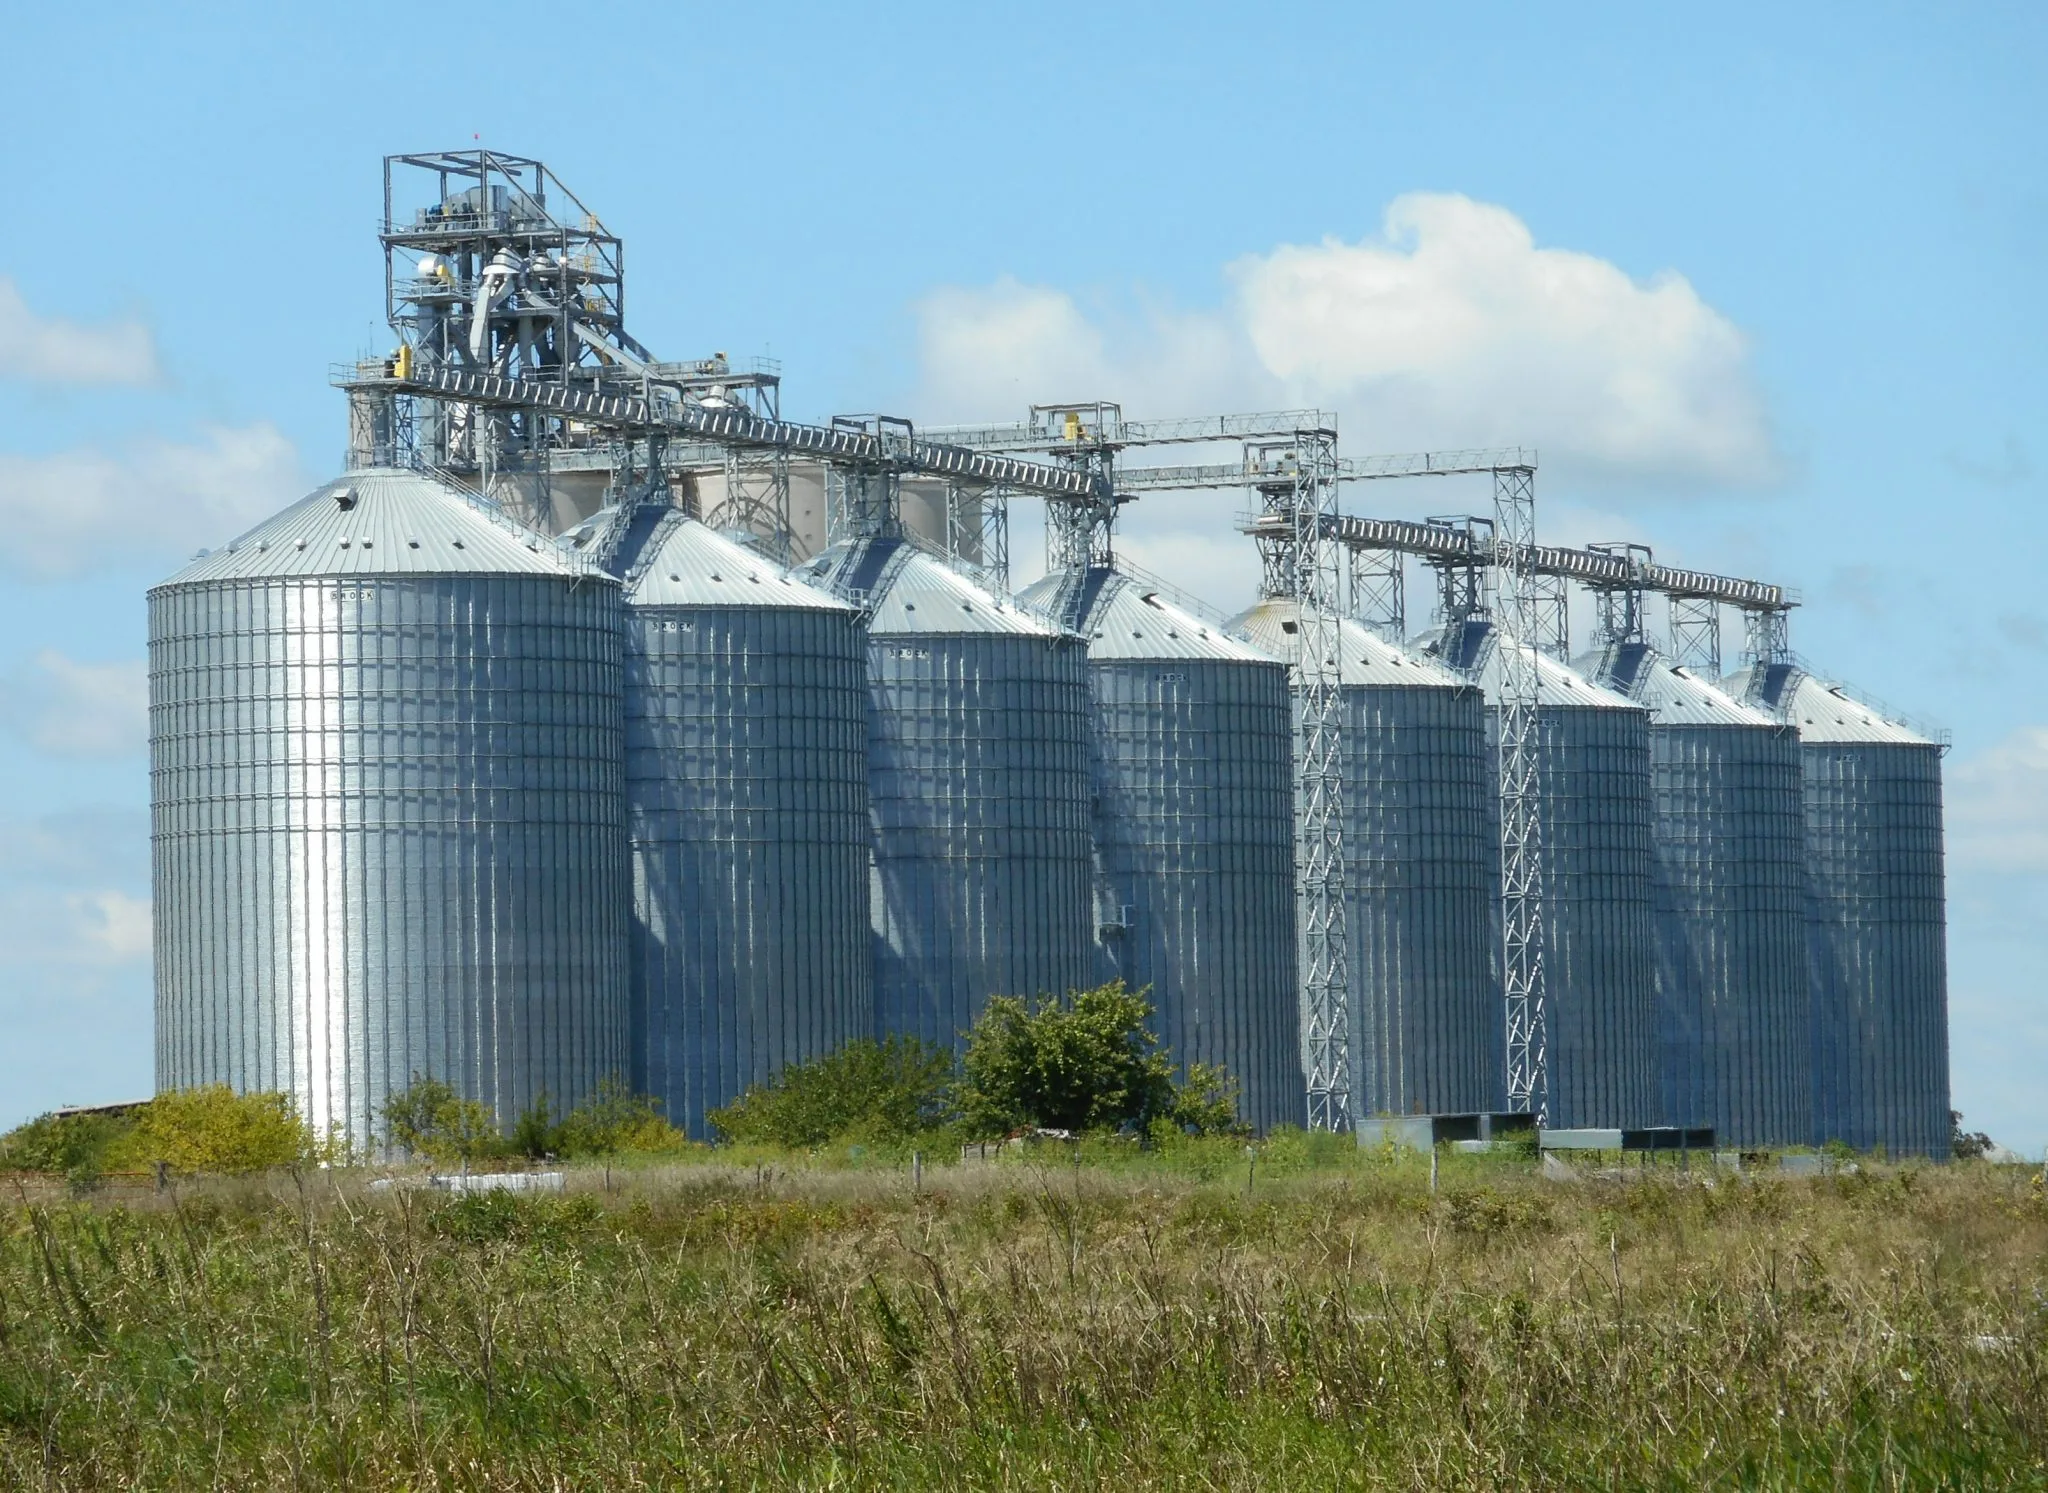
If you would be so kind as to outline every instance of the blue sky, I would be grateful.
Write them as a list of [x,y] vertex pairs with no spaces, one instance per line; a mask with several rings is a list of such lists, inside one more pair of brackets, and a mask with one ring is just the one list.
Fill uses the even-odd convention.
[[[544,159],[628,241],[632,326],[665,356],[772,354],[785,364],[785,409],[806,416],[882,408],[926,420],[1014,414],[1034,398],[1115,397],[1139,415],[1312,399],[1339,410],[1351,453],[1521,440],[1544,450],[1539,523],[1555,539],[1644,538],[1672,562],[1757,574],[1801,589],[1795,646],[1882,700],[1948,726],[1955,1099],[1973,1124],[2037,1155],[2047,1143],[2048,605],[2037,584],[2048,482],[2048,169],[2048,13],[2034,7],[1726,6],[1695,27],[1643,6],[893,8],[618,6],[603,20],[511,2],[481,18],[400,7],[20,7],[7,21],[14,67],[0,109],[10,171],[0,256],[0,1015],[0,1124],[56,1104],[146,1093],[150,1080],[142,591],[198,546],[215,544],[338,465],[345,425],[327,364],[386,346],[375,225],[383,153],[483,144]],[[1221,506],[1150,498],[1126,525],[1131,553],[1228,605],[1248,595],[1253,569]],[[1480,506],[1483,490],[1370,494],[1376,512]]]

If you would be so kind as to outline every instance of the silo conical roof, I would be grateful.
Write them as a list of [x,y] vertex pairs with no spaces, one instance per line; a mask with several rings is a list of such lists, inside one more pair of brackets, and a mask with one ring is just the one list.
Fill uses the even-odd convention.
[[[1160,595],[1156,589],[1109,567],[1094,567],[1084,577],[1080,613],[1091,659],[1100,661],[1194,659],[1273,664],[1275,657],[1226,633]],[[1017,602],[1034,610],[1053,604],[1064,577],[1053,573],[1018,593]]]
[[1050,638],[1059,633],[1023,608],[1000,600],[943,562],[897,537],[859,539],[833,548],[799,568],[797,576],[847,599],[865,599],[870,609],[869,634],[1010,634]]
[[[622,517],[631,527],[611,567],[626,580],[627,603],[642,607],[694,607],[755,606],[850,611],[850,607],[816,587],[789,574],[769,558],[676,509],[651,506]],[[606,508],[560,536],[559,542],[573,551],[587,551],[621,516],[616,508]]]
[[[1435,629],[1418,640],[1430,657],[1451,666],[1477,680],[1491,697],[1499,694],[1502,668],[1498,646],[1499,634],[1490,619],[1473,618],[1447,629]],[[1546,707],[1635,710],[1644,706],[1581,676],[1578,672],[1539,650],[1536,655],[1537,662],[1539,705]]]
[[1803,741],[1913,745],[1936,745],[1930,738],[1851,696],[1844,686],[1827,682],[1794,663],[1758,664],[1729,677],[1727,689],[1785,724],[1797,726]]
[[1767,714],[1728,695],[1719,686],[1641,642],[1629,642],[1587,653],[1574,662],[1576,671],[1649,710],[1654,724],[1662,726],[1776,726],[1780,723]]
[[[1454,689],[1467,687],[1467,682],[1434,661],[1408,652],[1351,619],[1340,619],[1340,677],[1342,686],[1392,686]],[[1256,646],[1285,661],[1294,662],[1299,652],[1298,620],[1300,603],[1291,598],[1267,598],[1233,619],[1230,625]]]
[[167,580],[164,585],[278,577],[492,574],[582,575],[590,567],[560,550],[548,538],[492,511],[479,501],[415,470],[374,468],[354,471],[325,485],[221,548],[197,558]]

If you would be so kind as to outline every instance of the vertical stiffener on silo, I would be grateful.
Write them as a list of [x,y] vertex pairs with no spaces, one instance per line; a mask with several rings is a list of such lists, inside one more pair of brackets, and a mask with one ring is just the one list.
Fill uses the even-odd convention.
[[[1497,1111],[1502,1106],[1503,1028],[1498,977],[1493,962],[1499,859],[1493,816],[1495,774],[1482,693],[1475,686],[1346,620],[1339,632],[1341,728],[1346,794],[1343,835],[1350,955],[1350,1064],[1354,1115]],[[1300,647],[1295,601],[1274,597],[1235,619],[1231,625],[1263,649],[1285,659]]]
[[619,587],[541,539],[413,472],[363,469],[325,487],[149,592],[158,1087],[214,1084],[291,1093],[313,1125],[376,1144],[385,1098],[422,1074],[446,1080],[508,1124],[544,1091],[559,1111],[625,1065],[625,861],[621,788]]
[[1579,660],[1583,673],[1650,711],[1654,819],[1660,1124],[1713,1128],[1719,1141],[1745,1146],[1809,1144],[1813,1130],[1805,933],[1805,844],[1798,733],[1722,691],[1642,642],[1621,642]]
[[1088,756],[1090,709],[1083,645],[986,592],[898,537],[882,534],[837,545],[799,572],[868,613],[868,767],[873,846],[871,889],[876,1030],[957,1046],[991,995],[1058,994],[1087,983],[1093,968]]
[[1239,1082],[1241,1117],[1260,1130],[1302,1120],[1303,1094],[1293,894],[1292,722],[1287,669],[1279,660],[1231,638],[1131,576],[1097,567],[1045,579],[1019,597],[1027,606],[1050,607],[1066,585],[1079,587],[1071,608],[1088,643],[1088,675],[1093,696],[1094,828],[1099,870],[1098,928],[1107,972],[1151,993],[1157,1034],[1177,1062],[1221,1065]]
[[1808,936],[1813,1032],[1815,1138],[1898,1155],[1948,1156],[1950,1135],[1941,746],[1790,662],[1758,663],[1729,680],[1730,691],[1799,730],[1805,806]]
[[[1657,1113],[1651,763],[1647,711],[1538,654],[1539,710],[1538,781],[1542,804],[1549,1125],[1559,1128],[1634,1126],[1650,1122]],[[1500,663],[1493,626],[1483,617],[1473,617],[1429,636],[1426,652],[1484,686],[1492,703],[1499,687]]]
[[695,1137],[706,1135],[706,1114],[791,1065],[821,1056],[872,1030],[868,889],[866,636],[857,610],[787,576],[772,561],[664,505],[608,512],[568,538],[589,549],[620,529],[612,563],[626,584],[625,779],[631,864],[631,1072],[635,1087],[662,1100],[668,1117]]

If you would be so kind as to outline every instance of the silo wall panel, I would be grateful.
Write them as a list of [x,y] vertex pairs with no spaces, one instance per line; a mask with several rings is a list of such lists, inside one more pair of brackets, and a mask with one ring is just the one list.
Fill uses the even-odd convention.
[[990,996],[1059,993],[1084,985],[1094,971],[1088,746],[1091,708],[1079,642],[1021,634],[991,633],[874,635],[869,646],[869,784],[874,853],[871,882],[876,1030],[957,1047]]
[[1097,784],[1096,841],[1107,892],[1130,912],[1127,925],[1103,937],[1109,973],[1151,993],[1158,1036],[1177,1062],[1220,1065],[1239,1082],[1241,1117],[1260,1130],[1304,1120],[1292,879],[1293,849],[1291,712],[1285,666],[1275,663],[1191,658],[1091,663]]
[[1665,1124],[1714,1127],[1719,1141],[1742,1146],[1809,1144],[1812,1137],[1812,1092],[1808,1037],[1810,1014],[1805,955],[1804,834],[1798,741],[1790,728],[1717,725],[1651,726],[1655,803],[1658,1038],[1662,1114]]
[[1549,1124],[1562,1128],[1631,1126],[1653,1123],[1658,1110],[1657,1081],[1651,779],[1647,716],[1642,710],[1545,705],[1540,712],[1539,761],[1545,884],[1545,971]]
[[668,1117],[697,1138],[707,1135],[706,1114],[793,1064],[819,1057],[872,1030],[872,999],[869,945],[866,638],[854,615],[840,610],[634,607],[628,610],[626,772],[632,876],[631,986],[632,1074],[636,1087],[661,1099]]
[[1809,939],[1814,1043],[1814,1093],[1817,1139],[1901,1155],[1948,1157],[1950,1132],[1944,879],[1940,750],[1931,744],[1806,742],[1801,746],[1806,810]]
[[445,1078],[508,1124],[544,1090],[558,1107],[578,1101],[603,1074],[625,1071],[625,854],[621,786],[620,628],[615,587],[548,577],[472,575],[234,580],[160,588],[150,594],[151,762],[160,1089],[223,1082],[242,1090],[286,1090],[314,1124],[367,1146],[381,1141],[383,1101],[420,1074]]
[[1352,1108],[1355,1114],[1460,1113],[1497,1110],[1503,1105],[1504,1026],[1493,949],[1499,865],[1494,813],[1495,777],[1483,698],[1476,688],[1347,687],[1344,691],[1345,858],[1348,880]]

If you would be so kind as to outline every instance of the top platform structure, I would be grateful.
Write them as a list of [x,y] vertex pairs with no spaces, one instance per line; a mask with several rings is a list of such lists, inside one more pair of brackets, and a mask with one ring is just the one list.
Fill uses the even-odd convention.
[[772,419],[779,415],[779,375],[771,368],[735,372],[721,352],[706,360],[660,361],[627,330],[624,242],[540,160],[481,150],[392,155],[384,159],[384,213],[379,235],[385,254],[387,319],[410,352],[407,362],[582,388],[591,393],[640,391],[646,378]]

